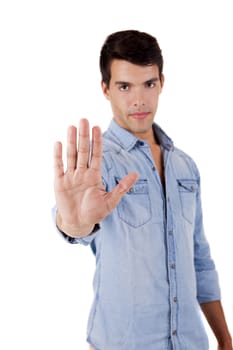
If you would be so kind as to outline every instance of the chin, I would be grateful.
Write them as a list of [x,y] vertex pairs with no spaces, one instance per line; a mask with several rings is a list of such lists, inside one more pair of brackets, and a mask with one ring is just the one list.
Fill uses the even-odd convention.
[[146,124],[147,125],[143,125],[137,126],[139,125],[135,126],[137,125],[131,125],[131,130],[136,133],[145,133],[151,130],[153,122],[153,121],[149,123],[148,122],[144,124]]

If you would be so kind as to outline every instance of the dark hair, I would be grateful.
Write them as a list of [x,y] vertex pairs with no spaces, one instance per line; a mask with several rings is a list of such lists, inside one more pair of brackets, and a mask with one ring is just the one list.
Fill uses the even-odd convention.
[[110,34],[106,39],[102,47],[100,54],[100,69],[102,77],[102,81],[109,87],[111,76],[111,66],[112,60],[116,59],[125,60],[131,63],[139,65],[149,65],[156,64],[159,69],[159,76],[161,81],[162,76],[163,66],[163,61],[162,52],[155,37],[152,36],[146,33],[135,30],[124,30],[126,31],[121,31]]

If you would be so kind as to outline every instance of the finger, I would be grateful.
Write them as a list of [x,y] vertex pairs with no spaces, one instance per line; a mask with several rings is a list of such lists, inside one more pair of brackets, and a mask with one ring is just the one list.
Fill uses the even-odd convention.
[[89,123],[87,119],[81,119],[79,125],[79,134],[78,149],[77,164],[77,168],[86,168],[88,167],[90,148],[90,144],[89,127]]
[[70,171],[74,171],[76,167],[77,153],[77,131],[76,127],[72,126],[70,126],[67,131],[67,170]]
[[59,177],[63,176],[64,172],[64,167],[62,157],[62,146],[61,142],[56,142],[54,146],[54,171],[55,177]]
[[101,171],[102,161],[102,139],[101,130],[100,128],[96,126],[97,127],[93,127],[92,132],[92,151],[90,164],[90,168],[91,168],[97,171]]
[[111,193],[111,195],[108,200],[108,206],[110,210],[110,211],[114,209],[116,207],[120,200],[126,192],[130,191],[129,190],[134,184],[137,180],[138,179],[138,175],[135,173],[130,173],[122,179],[119,183],[114,189]]

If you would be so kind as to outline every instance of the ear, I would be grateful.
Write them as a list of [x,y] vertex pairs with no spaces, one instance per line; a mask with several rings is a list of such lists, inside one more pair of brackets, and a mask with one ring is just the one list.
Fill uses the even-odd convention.
[[165,78],[163,73],[161,76],[161,93],[164,85]]
[[108,100],[109,98],[109,90],[105,82],[103,81],[101,81],[101,87],[104,95]]

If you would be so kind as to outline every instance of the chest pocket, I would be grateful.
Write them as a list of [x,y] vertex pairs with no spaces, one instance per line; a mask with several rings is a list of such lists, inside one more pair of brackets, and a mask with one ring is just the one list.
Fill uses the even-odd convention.
[[196,195],[198,188],[198,184],[196,180],[188,179],[179,179],[177,180],[179,193],[181,204],[181,208],[183,217],[190,223],[193,224],[195,219],[196,205]]
[[[118,214],[121,220],[133,227],[139,227],[143,225],[148,222],[151,218],[151,204],[149,194],[149,188],[147,179],[138,179],[137,181],[130,189],[122,198],[117,208]],[[121,178],[115,178],[117,185]]]

